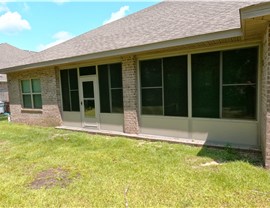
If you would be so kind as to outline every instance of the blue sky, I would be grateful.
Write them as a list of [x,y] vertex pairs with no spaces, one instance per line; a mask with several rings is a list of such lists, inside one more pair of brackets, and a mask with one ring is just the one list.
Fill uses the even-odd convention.
[[61,0],[54,0],[50,2],[40,2],[42,1],[30,2],[19,1],[15,2],[7,2],[0,0],[0,43],[8,43],[21,49],[36,51],[40,51],[59,43],[98,27],[109,22],[133,13],[160,2],[160,0],[153,0],[145,2],[141,1],[113,1],[107,0],[107,2],[103,1],[88,1],[80,2]]

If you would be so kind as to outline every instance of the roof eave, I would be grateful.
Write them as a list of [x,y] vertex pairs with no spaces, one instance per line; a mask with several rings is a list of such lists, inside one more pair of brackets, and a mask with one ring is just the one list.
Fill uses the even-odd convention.
[[269,15],[270,13],[270,2],[263,2],[265,3],[261,3],[253,5],[246,7],[240,9],[241,19],[241,20],[254,18],[262,16]]
[[48,61],[18,66],[0,69],[0,73],[8,73],[18,71],[27,70],[31,69],[44,67],[55,66],[63,64],[67,64],[77,62],[97,59],[110,57],[117,56],[122,56],[128,54],[132,54],[141,52],[145,52],[153,50],[157,50],[160,49],[186,45],[199,43],[204,42],[217,40],[242,36],[242,32],[240,28],[223,31],[211,33],[200,35],[184,38],[160,42],[137,46],[132,47],[113,50],[95,53],[78,56]]

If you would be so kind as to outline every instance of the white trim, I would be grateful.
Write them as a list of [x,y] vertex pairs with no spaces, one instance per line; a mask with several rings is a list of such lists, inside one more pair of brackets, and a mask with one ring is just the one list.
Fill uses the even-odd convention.
[[270,2],[263,2],[265,3],[261,3],[254,5],[253,5],[240,9],[241,19],[241,20],[253,18],[268,15],[270,15]]
[[[78,69],[82,67],[88,67],[102,65],[111,64],[120,63],[122,62],[121,58],[112,58],[114,59],[106,60],[98,60],[100,61],[94,60],[90,60],[86,63],[82,63],[78,62],[76,63],[72,63],[69,65],[59,66],[59,69],[62,70],[69,69],[78,68]],[[86,75],[84,76],[88,76],[90,75]],[[96,70],[98,70],[97,67]]]
[[220,71],[219,69],[220,76],[219,85],[220,85],[219,87],[220,89],[219,94],[220,92],[219,99],[219,117],[222,118],[223,108],[223,51],[220,51],[220,67],[219,65]]
[[108,77],[108,84],[109,90],[108,88],[109,92],[109,100],[110,104],[109,102],[110,106],[110,112],[112,112],[112,99],[111,84],[111,69],[110,64],[107,64],[107,69],[108,75],[107,79]]
[[261,115],[261,102],[262,84],[261,76],[263,64],[263,57],[262,59],[263,53],[263,47],[261,43],[258,47],[258,61],[257,82],[257,86],[256,84],[257,90],[257,101],[256,106],[257,104],[256,113],[257,113],[256,118],[258,123],[257,128],[257,133],[258,137],[257,142],[259,147],[261,147]]
[[[95,76],[97,75],[91,75],[93,76],[81,77],[80,77],[78,81],[80,93],[79,92],[80,98],[80,110],[82,121],[82,126],[85,127],[94,127],[98,129],[100,129],[100,120],[99,112],[100,114],[99,106],[100,102],[99,101],[99,92],[97,80],[99,79]],[[93,82],[94,97],[95,109],[95,116],[92,118],[85,118],[84,111],[84,100],[85,100],[83,96],[83,82]],[[88,121],[86,120],[89,119]],[[91,120],[93,121],[90,121]]]
[[[152,119],[154,123],[157,119],[166,121],[167,120],[174,120],[175,122],[185,120],[187,120],[188,124],[188,138],[193,139],[193,134],[197,132],[193,132],[193,128],[196,128],[195,123],[197,122],[204,121],[210,123],[212,122],[218,124],[218,125],[223,123],[227,125],[231,124],[240,125],[256,125],[257,130],[256,131],[257,138],[256,142],[259,147],[260,143],[259,144],[260,137],[260,132],[259,128],[260,118],[259,114],[260,110],[260,92],[259,87],[261,86],[259,76],[261,70],[260,66],[261,62],[261,44],[251,43],[251,44],[239,46],[239,44],[234,45],[227,47],[219,48],[218,50],[214,50],[213,48],[206,50],[201,51],[197,50],[192,53],[182,54],[184,53],[178,54],[174,53],[173,56],[182,55],[187,55],[188,67],[187,65],[188,75],[188,117],[175,117],[160,115],[142,115],[141,110],[141,97],[140,74],[140,69],[139,65],[140,61],[161,58],[159,59],[165,58],[162,54],[157,53],[155,54],[151,54],[151,57],[144,57],[142,56],[137,59],[138,67],[137,66],[138,76],[138,91],[139,107],[140,111],[139,112],[139,116],[140,120],[147,119]],[[251,47],[257,47],[259,52],[258,53],[258,61],[257,72],[258,74],[256,86],[257,86],[257,94],[256,119],[252,120],[240,119],[234,119],[222,118],[222,52],[229,50],[249,48]],[[220,118],[202,118],[192,117],[192,59],[192,54],[212,52],[214,51],[220,53],[220,108],[219,110],[220,114]],[[142,122],[140,122],[140,129],[144,129],[145,132],[144,126],[142,126]],[[169,129],[164,129],[165,131]],[[169,55],[165,57],[169,57]]]
[[184,55],[190,54],[205,53],[210,52],[223,51],[241,48],[246,48],[258,46],[261,44],[261,40],[253,40],[251,41],[242,41],[224,44],[220,44],[215,46],[205,46],[192,49],[186,49],[188,48],[177,50],[173,49],[175,50],[160,52],[153,52],[146,54],[137,55],[137,58],[139,61],[144,60],[154,59],[170,57]]
[[164,60],[162,57],[161,62],[161,81],[162,87],[161,85],[162,93],[162,112],[163,110],[162,115],[165,116],[165,99],[164,94],[165,96],[164,90],[165,86],[164,85]]
[[188,118],[191,119],[192,117],[192,63],[191,54],[188,54],[187,57],[187,63],[188,63],[187,67],[188,73],[187,72],[188,76],[187,78],[188,84],[188,95],[187,93],[188,97]]
[[37,63],[29,64],[2,69],[0,69],[0,73],[7,73],[11,72],[37,68],[41,67],[56,66],[54,65],[66,64],[83,61],[102,58],[113,57],[118,56],[135,53],[144,52],[152,50],[161,49],[172,47],[204,42],[223,39],[237,37],[241,37],[243,34],[240,28],[236,28],[238,29],[233,29],[224,31],[205,34],[189,37],[171,40],[137,46],[119,49],[101,52],[98,52],[90,54],[60,59],[48,61],[45,61]]

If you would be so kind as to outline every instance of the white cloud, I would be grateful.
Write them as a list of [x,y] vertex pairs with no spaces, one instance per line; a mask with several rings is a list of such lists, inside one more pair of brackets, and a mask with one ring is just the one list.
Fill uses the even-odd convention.
[[56,40],[52,42],[47,44],[40,44],[38,47],[38,51],[41,51],[56,45],[68,40],[74,37],[73,35],[68,32],[64,31],[59,31],[61,32],[58,32],[51,37]]
[[117,12],[113,12],[111,15],[110,19],[104,21],[103,24],[104,25],[119,19],[125,16],[126,16],[126,12],[129,10],[129,6],[124,6],[120,8]]
[[0,0],[0,13],[4,12],[8,12],[9,10],[9,9],[6,4],[5,2],[1,2]]
[[23,30],[30,30],[31,28],[31,27],[28,21],[22,18],[22,16],[17,12],[11,12],[9,11],[0,16],[0,32],[7,34],[13,34]]

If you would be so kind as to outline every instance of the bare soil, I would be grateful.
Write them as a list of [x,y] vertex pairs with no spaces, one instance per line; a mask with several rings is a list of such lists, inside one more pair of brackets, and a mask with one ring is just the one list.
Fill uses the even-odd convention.
[[52,169],[45,170],[37,174],[36,178],[34,180],[30,185],[31,188],[34,189],[39,189],[43,188],[47,189],[52,188],[57,186],[63,188],[64,188],[69,185],[72,181],[72,178],[70,178],[70,172],[61,168],[50,168]]

